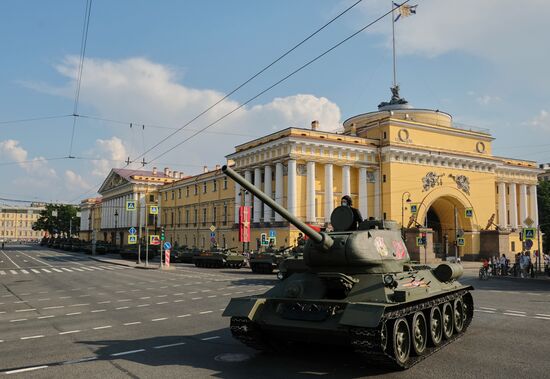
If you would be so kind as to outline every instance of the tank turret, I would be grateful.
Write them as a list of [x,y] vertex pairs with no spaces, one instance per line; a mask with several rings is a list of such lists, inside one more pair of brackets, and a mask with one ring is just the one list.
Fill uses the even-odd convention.
[[473,317],[473,300],[470,291],[474,288],[460,284],[457,280],[462,274],[462,266],[455,264],[442,263],[436,267],[412,264],[400,232],[392,222],[367,220],[358,224],[352,210],[346,206],[336,207],[331,215],[332,232],[318,232],[293,215],[229,167],[223,166],[222,171],[309,237],[303,248],[303,267],[288,271],[280,282],[263,294],[232,299],[222,315],[231,317],[230,329],[233,336],[250,347],[261,350],[283,350],[288,343],[310,342],[323,344],[348,346],[367,360],[402,369],[408,368],[464,334]]

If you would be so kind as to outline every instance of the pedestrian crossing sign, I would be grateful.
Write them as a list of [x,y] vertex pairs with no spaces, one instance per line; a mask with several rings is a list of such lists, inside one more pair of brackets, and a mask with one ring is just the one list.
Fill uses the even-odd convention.
[[417,214],[418,212],[418,204],[416,203],[414,203],[410,205],[411,214]]
[[128,244],[136,244],[137,242],[137,235],[128,235]]
[[416,237],[416,245],[419,246],[425,246],[426,244],[426,238],[424,237],[418,236],[420,237]]
[[464,246],[465,244],[465,239],[460,237],[458,238],[457,239],[457,245],[460,246]]
[[135,211],[136,209],[136,201],[134,200],[127,200],[126,203],[126,211]]
[[156,215],[158,215],[158,206],[154,205],[151,205],[149,208],[149,214]]
[[531,240],[535,239],[536,229],[537,228],[525,228],[524,230],[523,228],[524,235],[523,233],[524,240]]
[[471,208],[466,208],[465,211],[465,217],[468,218],[472,218],[473,216],[473,209]]

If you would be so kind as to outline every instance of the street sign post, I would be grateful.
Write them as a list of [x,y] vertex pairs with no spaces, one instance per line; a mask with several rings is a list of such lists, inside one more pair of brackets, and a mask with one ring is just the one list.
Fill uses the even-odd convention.
[[128,236],[128,244],[137,244],[137,235],[133,234],[129,235]]
[[465,239],[461,237],[457,238],[457,245],[460,246],[464,246],[465,244]]
[[159,235],[149,235],[149,244],[157,246],[161,244],[160,237]]
[[127,200],[126,203],[126,211],[135,211],[136,209],[136,201],[134,200]]
[[465,217],[468,218],[472,218],[473,216],[473,208],[465,208]]
[[216,229],[217,228],[213,225],[211,225],[209,229],[210,229],[211,232],[214,232]]
[[135,227],[130,227],[129,230],[129,234],[134,235],[138,232],[137,231]]
[[423,246],[426,244],[426,240],[425,237],[417,236],[416,239],[416,244],[418,247]]
[[418,203],[414,203],[410,204],[411,215],[412,213],[413,215],[418,213],[418,205],[419,207]]
[[170,242],[166,241],[163,246],[165,250],[170,250],[172,246]]
[[267,238],[267,234],[265,233],[261,233],[261,246],[268,246],[269,244],[269,242]]
[[271,238],[275,238],[276,236],[276,231],[274,230],[270,230],[269,233],[269,237]]
[[149,214],[154,215],[158,215],[158,209],[159,209],[157,205],[150,205],[149,210]]
[[168,268],[170,267],[170,249],[166,249],[165,252],[165,267]]
[[523,231],[523,236],[525,240],[531,240],[535,239],[536,232],[536,228],[524,228]]

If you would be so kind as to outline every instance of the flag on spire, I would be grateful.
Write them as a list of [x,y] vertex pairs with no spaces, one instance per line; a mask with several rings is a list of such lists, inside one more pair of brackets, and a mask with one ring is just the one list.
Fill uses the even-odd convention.
[[397,17],[394,20],[394,22],[398,21],[400,17],[407,17],[416,14],[416,9],[418,5],[398,4],[394,2],[393,4],[396,9],[395,9],[398,13]]

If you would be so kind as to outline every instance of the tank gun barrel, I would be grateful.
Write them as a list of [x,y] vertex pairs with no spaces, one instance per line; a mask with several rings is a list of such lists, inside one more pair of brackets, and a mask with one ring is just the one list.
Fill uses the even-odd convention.
[[324,233],[319,233],[300,220],[278,204],[261,190],[257,188],[232,169],[226,165],[221,168],[224,173],[250,192],[268,206],[289,222],[295,226],[312,240],[316,243],[321,245],[324,250],[329,250],[333,243],[332,237]]

